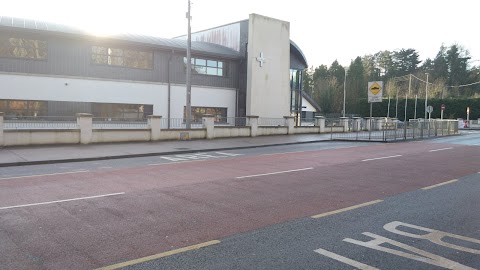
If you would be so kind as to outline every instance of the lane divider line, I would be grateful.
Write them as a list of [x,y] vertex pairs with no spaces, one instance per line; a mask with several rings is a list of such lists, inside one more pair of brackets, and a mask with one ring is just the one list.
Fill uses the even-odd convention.
[[314,169],[313,167],[309,167],[309,168],[296,169],[292,170],[283,171],[268,173],[252,175],[243,176],[235,177],[237,179],[248,178],[262,176],[272,175],[279,174],[294,172],[301,171],[310,170]]
[[430,152],[435,152],[440,151],[453,149],[453,147],[448,147],[450,148],[446,148],[431,150],[428,151]]
[[423,190],[427,190],[437,187],[452,183],[459,181],[457,180],[459,179],[455,179],[451,180],[441,183],[425,187],[421,188]]
[[120,263],[100,268],[95,269],[98,270],[112,270],[121,268],[141,263],[161,258],[181,253],[187,252],[193,250],[195,250],[220,243],[220,241],[218,240],[214,240],[210,241],[186,247],[165,252],[149,256]]
[[399,157],[403,156],[401,155],[396,155],[392,156],[383,157],[375,158],[361,160],[363,161],[361,162],[368,161],[376,160],[385,159]]
[[331,215],[336,214],[347,211],[363,207],[374,204],[379,203],[384,201],[382,200],[375,200],[373,201],[372,201],[356,205],[340,209],[333,211],[328,212],[312,216],[310,217],[315,219]]
[[112,196],[121,195],[125,194],[125,192],[119,192],[121,193],[116,193],[99,195],[86,197],[77,198],[61,200],[52,201],[36,203],[29,204],[19,205],[12,206],[0,207],[0,210],[4,210],[8,209],[19,208],[34,206],[50,204],[65,202],[75,201],[82,200],[99,198]]
[[33,177],[50,176],[59,175],[72,174],[90,172],[87,170],[78,170],[80,171],[76,171],[57,173],[46,174],[36,175],[30,175],[20,176],[8,177],[0,178],[0,180],[14,179],[29,178]]

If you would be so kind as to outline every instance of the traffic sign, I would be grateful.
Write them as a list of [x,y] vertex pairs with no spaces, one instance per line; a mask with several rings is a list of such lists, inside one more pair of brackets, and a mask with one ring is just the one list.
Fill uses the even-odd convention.
[[445,104],[442,104],[441,106],[441,110],[444,111],[445,109]]
[[427,113],[432,113],[433,111],[433,107],[431,106],[427,106],[427,110],[426,108]]
[[375,81],[371,82],[368,82],[368,101],[369,103],[376,102],[382,102],[383,90],[383,81]]

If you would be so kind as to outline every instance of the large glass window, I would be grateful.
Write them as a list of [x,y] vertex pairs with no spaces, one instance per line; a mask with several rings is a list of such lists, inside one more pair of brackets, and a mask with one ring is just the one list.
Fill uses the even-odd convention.
[[[203,115],[213,115],[215,118],[214,122],[218,123],[222,123],[227,122],[227,108],[215,107],[196,107],[192,106],[191,108],[191,112],[194,123],[195,122],[201,123]],[[186,118],[186,107],[184,107],[184,118]]]
[[5,113],[6,116],[42,116],[46,115],[47,111],[47,102],[43,101],[37,101],[15,100],[0,100],[0,111]]
[[31,39],[20,38],[14,37],[9,37],[2,34],[0,37],[0,57],[12,57],[19,58],[34,59],[43,60],[47,59],[47,42],[43,40]]
[[95,64],[105,65],[120,66],[132,68],[149,69],[153,69],[153,52],[141,51],[129,49],[107,47],[105,46],[92,46],[92,62]]
[[[224,76],[224,63],[221,61],[207,59],[195,58],[191,58],[191,61],[193,74],[200,74],[207,75],[220,76]],[[187,57],[184,57],[184,64],[186,65],[187,61]]]

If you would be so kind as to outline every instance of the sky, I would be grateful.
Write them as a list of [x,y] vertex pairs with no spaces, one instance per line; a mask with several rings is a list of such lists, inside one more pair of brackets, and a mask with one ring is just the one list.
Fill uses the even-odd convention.
[[[345,67],[358,56],[375,53],[382,50],[395,50],[405,48],[415,48],[422,59],[434,58],[442,44],[448,45],[459,44],[469,51],[472,58],[471,65],[480,65],[480,35],[478,31],[478,12],[480,5],[479,0],[404,0],[400,1],[388,0],[297,0],[293,1],[267,0],[192,0],[192,31],[197,31],[229,23],[247,19],[249,14],[256,13],[290,22],[290,38],[302,49],[310,66],[329,65],[335,60]],[[137,0],[133,1],[117,0],[85,0],[79,1],[37,0],[5,1],[1,5],[0,15],[42,20],[79,27],[100,36],[122,32],[136,33],[168,38],[186,34],[187,22],[185,15],[187,10],[187,0]]]

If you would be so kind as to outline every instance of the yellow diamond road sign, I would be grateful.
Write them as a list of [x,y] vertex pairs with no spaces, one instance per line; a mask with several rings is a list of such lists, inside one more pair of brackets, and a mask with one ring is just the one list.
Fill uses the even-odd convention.
[[369,103],[376,102],[382,102],[383,90],[383,81],[375,81],[371,82],[368,82],[368,101]]
[[375,95],[377,95],[382,89],[382,87],[376,82],[375,81],[372,85],[371,87],[370,85],[369,91],[370,91]]

